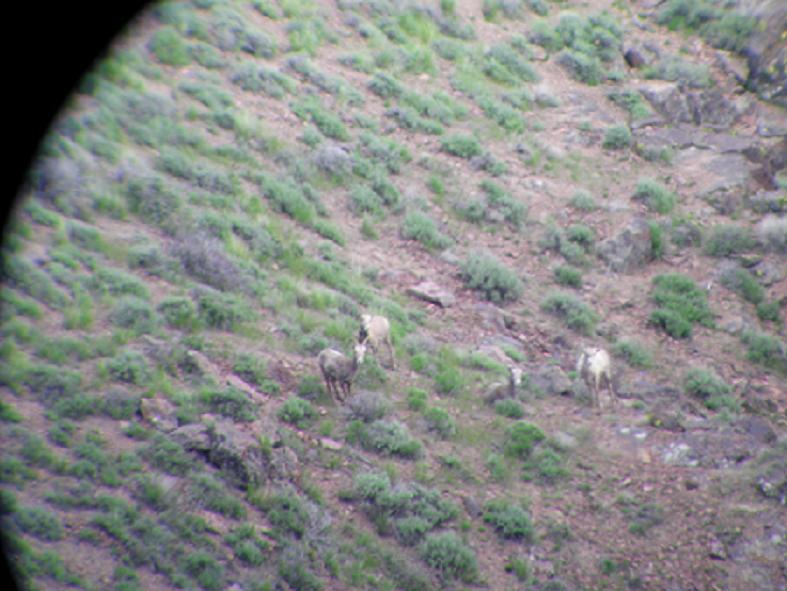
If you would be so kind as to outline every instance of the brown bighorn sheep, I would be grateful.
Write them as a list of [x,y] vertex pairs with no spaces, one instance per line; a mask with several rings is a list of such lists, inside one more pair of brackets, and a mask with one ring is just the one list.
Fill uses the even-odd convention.
[[366,350],[365,343],[355,344],[353,357],[349,358],[339,351],[332,349],[323,349],[318,356],[318,363],[329,393],[341,404],[351,392],[351,383],[360,366],[363,362]]
[[521,385],[523,372],[520,368],[513,366],[509,366],[510,373],[508,382],[496,382],[490,385],[486,390],[485,399],[486,403],[492,404],[502,399],[507,398],[516,399],[517,395],[517,388]]
[[609,354],[603,349],[596,347],[586,347],[581,353],[577,362],[576,371],[587,386],[591,393],[593,400],[593,404],[597,409],[601,410],[601,404],[599,394],[602,378],[606,379],[612,405],[614,407],[617,403],[617,398],[613,389],[611,371],[611,362]]
[[390,331],[390,324],[387,318],[380,316],[374,316],[367,314],[361,314],[361,327],[359,333],[359,343],[368,344],[377,353],[382,344],[386,345],[390,354],[391,363],[392,369],[396,369],[395,355],[391,340]]

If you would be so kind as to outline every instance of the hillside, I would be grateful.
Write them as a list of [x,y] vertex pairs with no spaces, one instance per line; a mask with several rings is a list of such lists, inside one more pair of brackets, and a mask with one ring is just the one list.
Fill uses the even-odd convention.
[[[5,551],[23,589],[383,590],[783,590],[787,585],[787,357],[784,320],[787,306],[787,139],[784,10],[778,2],[459,0],[384,2],[380,0],[196,0],[157,4],[139,16],[82,82],[44,141],[4,237],[0,369],[0,511]],[[337,401],[325,388],[318,364],[319,351],[332,347],[352,357],[364,313],[388,318],[394,351],[368,346],[347,401]],[[603,347],[611,356],[612,384],[600,388],[600,409],[575,365],[583,347]],[[522,369],[522,384],[509,385],[510,368]]]

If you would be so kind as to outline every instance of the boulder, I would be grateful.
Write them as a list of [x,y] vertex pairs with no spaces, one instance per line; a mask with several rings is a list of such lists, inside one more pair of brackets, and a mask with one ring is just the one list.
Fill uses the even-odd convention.
[[640,218],[636,218],[615,236],[599,243],[597,253],[601,259],[605,261],[614,272],[628,272],[643,266],[651,260],[651,241],[650,230],[647,220]]
[[573,384],[566,374],[559,366],[550,364],[538,367],[531,375],[531,384],[546,393],[552,395],[561,395],[573,393]]
[[413,296],[438,305],[444,308],[454,305],[456,302],[456,298],[452,292],[445,288],[438,285],[430,280],[425,280],[416,285],[412,286],[407,289],[407,293]]
[[188,451],[206,452],[210,449],[211,441],[207,426],[202,423],[196,423],[183,426],[171,432],[170,437]]
[[754,211],[761,214],[772,213],[781,213],[787,210],[787,199],[783,191],[760,191],[748,198],[748,206]]
[[210,446],[208,452],[208,458],[211,463],[223,471],[230,481],[240,488],[244,488],[250,484],[261,484],[267,479],[269,458],[261,447],[258,439],[250,432],[230,421],[220,420],[208,427]]
[[172,431],[177,428],[178,424],[176,416],[176,407],[169,401],[159,394],[152,398],[143,398],[140,402],[140,413],[145,421],[161,431],[167,432]]
[[639,68],[648,64],[648,60],[641,49],[637,47],[630,47],[624,51],[624,58],[629,67],[634,68]]
[[766,100],[770,100],[783,107],[787,107],[787,45],[784,41],[784,32],[787,28],[787,4],[779,0],[744,0],[745,13],[758,18],[759,22],[741,53],[746,58],[749,72],[745,87],[756,92]]

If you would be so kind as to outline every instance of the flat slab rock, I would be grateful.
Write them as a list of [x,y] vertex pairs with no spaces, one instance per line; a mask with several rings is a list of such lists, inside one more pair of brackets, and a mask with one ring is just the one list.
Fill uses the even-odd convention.
[[432,282],[427,280],[410,287],[407,289],[407,293],[420,299],[439,305],[444,308],[456,304],[456,297],[451,291]]

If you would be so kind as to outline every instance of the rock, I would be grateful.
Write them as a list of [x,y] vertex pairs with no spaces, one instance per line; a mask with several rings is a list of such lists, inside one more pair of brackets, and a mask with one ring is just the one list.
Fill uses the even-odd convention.
[[699,126],[718,128],[728,128],[740,118],[748,109],[750,105],[745,99],[731,100],[720,89],[711,89],[690,91],[685,89],[680,83],[657,81],[651,81],[642,85],[639,90],[657,112],[672,124],[687,123]]
[[596,250],[599,257],[606,262],[614,272],[627,272],[643,266],[650,261],[651,253],[651,243],[650,228],[646,219],[636,218],[615,236],[600,242]]
[[713,535],[709,541],[708,554],[710,558],[717,560],[727,560],[727,553],[723,543],[719,539],[714,536]]
[[157,395],[153,398],[143,398],[140,402],[140,412],[144,420],[161,431],[168,432],[177,428],[178,424],[176,416],[176,407],[161,395]]
[[427,280],[407,289],[407,293],[413,296],[438,305],[444,308],[454,305],[456,301],[454,294],[445,288],[441,287],[432,281]]
[[743,204],[743,198],[747,192],[747,186],[750,179],[750,169],[746,159],[743,155],[735,153],[721,154],[707,163],[706,168],[713,176],[712,182],[705,186],[698,196],[712,206],[719,213],[723,215],[730,215],[739,209]]
[[690,446],[685,443],[670,443],[662,452],[662,460],[665,464],[677,466],[696,467],[699,463],[695,453]]
[[542,365],[531,374],[531,384],[548,394],[557,395],[569,394],[573,392],[572,382],[565,373],[558,365]]
[[746,58],[749,72],[745,85],[766,100],[770,100],[783,107],[787,107],[787,46],[784,42],[784,32],[787,28],[787,5],[783,2],[772,1],[768,2],[747,2],[747,14],[759,19],[761,26],[755,28],[741,53]]
[[759,136],[768,138],[773,137],[780,137],[787,136],[787,126],[784,125],[778,122],[764,121],[758,121],[756,131]]
[[769,260],[764,260],[751,268],[750,270],[762,285],[767,287],[779,282],[785,277],[785,269],[783,264],[778,264]]
[[638,379],[631,382],[625,382],[620,384],[617,390],[619,396],[626,398],[632,398],[644,401],[651,405],[657,401],[671,401],[678,400],[681,396],[680,390],[672,386],[650,382],[644,379]]
[[776,434],[766,419],[756,415],[749,415],[743,417],[737,421],[736,426],[741,432],[745,433],[753,438],[758,442],[764,444],[771,444],[775,442],[777,438]]
[[209,443],[208,458],[211,463],[223,471],[227,478],[234,484],[240,488],[244,488],[250,484],[256,485],[264,483],[267,477],[269,460],[266,454],[262,449],[258,439],[250,432],[243,430],[231,421],[219,420],[208,428]]
[[737,55],[731,52],[720,50],[715,51],[715,59],[718,66],[724,72],[735,79],[738,84],[744,84],[749,76],[749,69],[744,59]]
[[705,147],[721,153],[726,153],[735,152],[744,153],[753,148],[755,141],[753,138],[749,137],[724,133],[703,133],[696,136],[693,141],[694,145],[698,147]]
[[321,446],[321,447],[334,451],[338,451],[344,448],[342,443],[323,436],[319,441]]
[[674,432],[684,432],[685,428],[678,413],[660,409],[654,409],[649,415],[648,420],[649,424],[656,428]]
[[748,204],[751,209],[758,213],[781,213],[787,210],[787,198],[783,191],[760,191],[748,198]]
[[183,426],[173,431],[170,435],[172,439],[188,451],[206,452],[210,449],[211,441],[207,426],[202,423],[196,423]]
[[477,314],[483,326],[497,330],[502,331],[506,328],[505,315],[502,309],[488,302],[481,302],[474,304],[473,309]]
[[284,481],[297,482],[300,477],[300,463],[298,458],[294,451],[287,447],[279,447],[272,450],[270,461],[270,466],[268,474],[271,479],[275,481]]
[[578,440],[572,435],[568,433],[562,431],[558,431],[553,434],[553,438],[554,442],[561,448],[567,450],[576,449],[578,445]]
[[190,350],[185,353],[186,362],[190,364],[195,369],[198,374],[203,376],[208,375],[217,375],[220,373],[215,365],[206,355],[199,351],[194,350]]

